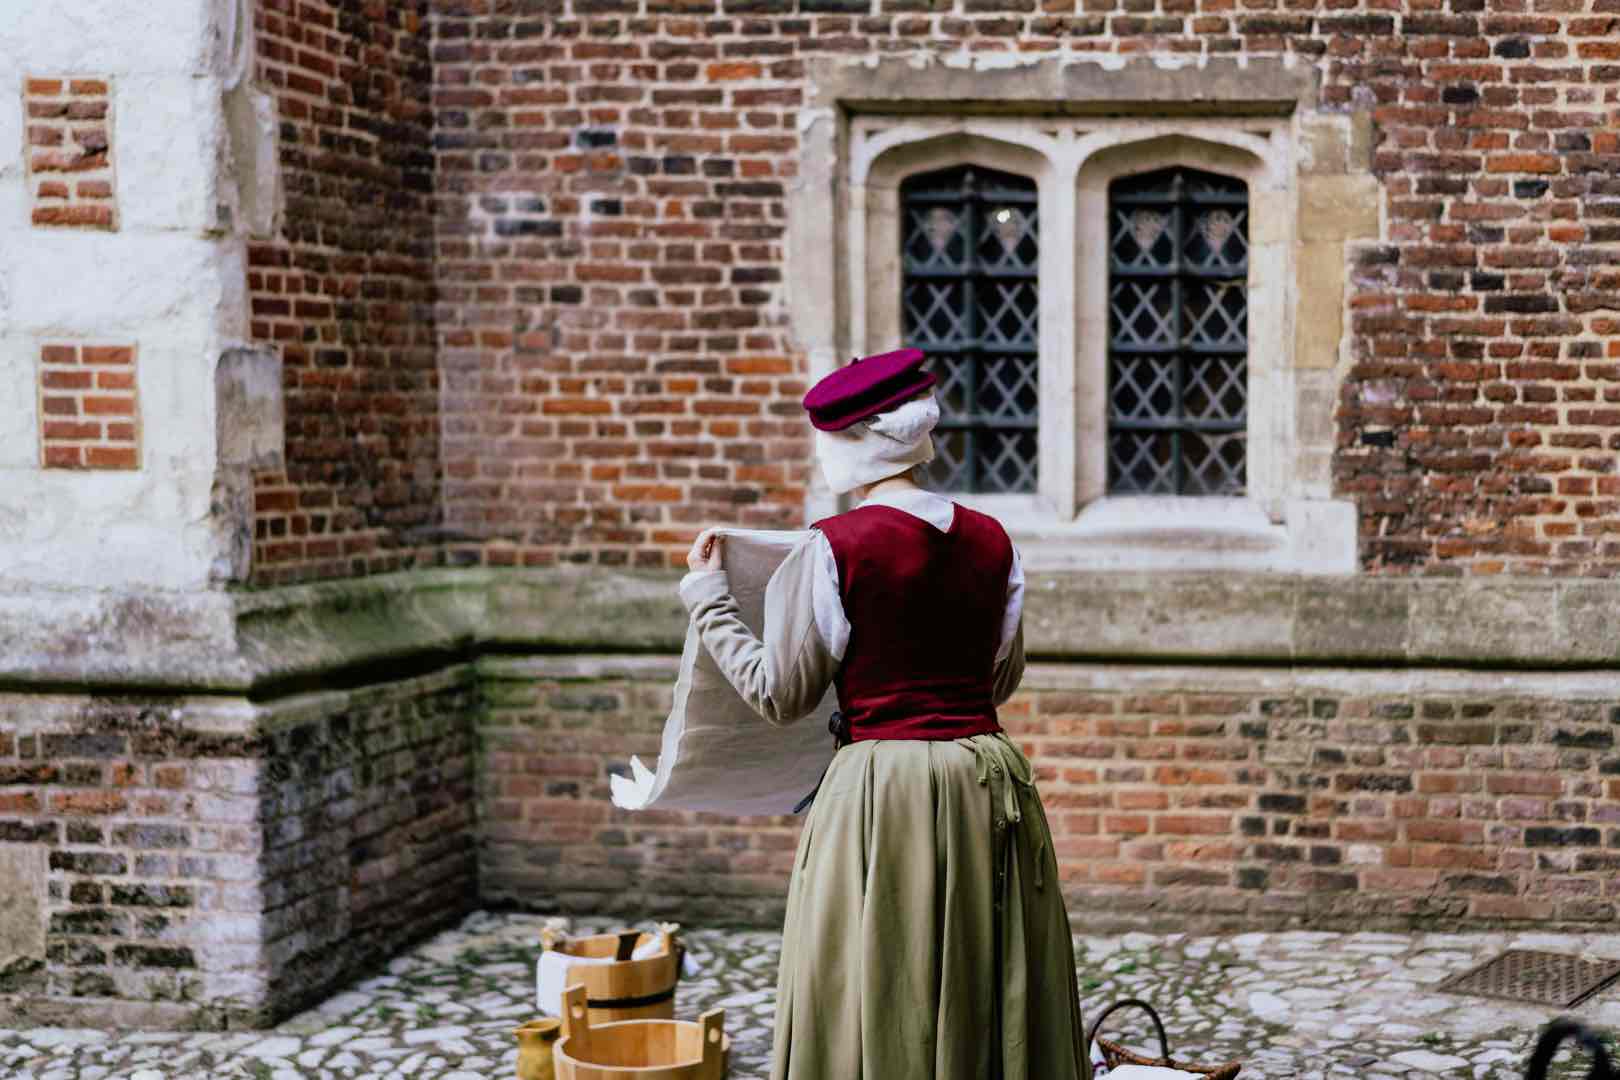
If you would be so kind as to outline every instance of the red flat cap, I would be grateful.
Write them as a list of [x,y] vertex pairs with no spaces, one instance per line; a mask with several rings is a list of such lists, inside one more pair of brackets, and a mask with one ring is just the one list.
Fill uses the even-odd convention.
[[921,370],[926,355],[919,349],[902,349],[855,360],[823,378],[810,389],[803,399],[812,427],[836,432],[900,404],[936,384],[935,374]]

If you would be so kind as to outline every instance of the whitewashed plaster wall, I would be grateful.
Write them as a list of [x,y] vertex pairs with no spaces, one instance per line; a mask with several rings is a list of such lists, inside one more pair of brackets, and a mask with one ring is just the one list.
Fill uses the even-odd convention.
[[[210,500],[216,472],[215,371],[221,355],[246,336],[245,238],[230,229],[231,157],[225,118],[225,74],[231,58],[229,5],[212,0],[178,0],[133,4],[129,0],[13,1],[0,7],[0,213],[0,591],[36,588],[186,590],[205,585],[219,553]],[[23,89],[27,77],[76,77],[111,79],[111,134],[119,224],[117,232],[32,227],[25,162]],[[42,342],[136,344],[142,435],[141,467],[133,472],[41,469],[36,371]]]

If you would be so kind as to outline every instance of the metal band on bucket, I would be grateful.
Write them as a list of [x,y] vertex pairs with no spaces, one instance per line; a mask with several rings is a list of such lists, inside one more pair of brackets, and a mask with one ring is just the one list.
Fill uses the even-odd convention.
[[676,991],[673,985],[668,989],[644,996],[612,998],[587,998],[587,1006],[596,1009],[632,1009],[660,1003],[672,999]]

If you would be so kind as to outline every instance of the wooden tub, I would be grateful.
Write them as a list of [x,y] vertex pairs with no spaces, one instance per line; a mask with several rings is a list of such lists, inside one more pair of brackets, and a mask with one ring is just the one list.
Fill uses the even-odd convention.
[[[667,923],[654,934],[634,931],[569,938],[550,930],[541,936],[546,952],[540,963],[549,965],[569,956],[614,961],[609,963],[566,964],[561,984],[565,987],[580,983],[585,987],[591,1022],[595,1025],[627,1020],[668,1020],[674,1016],[674,997],[684,955],[677,938],[678,927]],[[662,945],[659,951],[639,959],[628,959],[633,952],[656,942]],[[543,999],[540,1003],[542,1011],[551,1011]]]
[[632,1020],[593,1026],[583,984],[574,984],[564,994],[563,1037],[555,1046],[554,1058],[557,1080],[725,1080],[731,1040],[723,1033],[723,1009],[710,1010],[697,1022],[666,1020]]

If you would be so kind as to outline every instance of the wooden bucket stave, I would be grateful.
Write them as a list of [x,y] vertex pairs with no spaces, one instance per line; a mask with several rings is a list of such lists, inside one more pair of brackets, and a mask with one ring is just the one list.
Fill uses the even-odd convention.
[[564,994],[563,1037],[555,1046],[554,1059],[558,1080],[725,1080],[731,1040],[724,1034],[724,1010],[710,1010],[697,1022],[666,1020],[631,1020],[599,1025],[593,1023],[594,1010],[586,1008],[586,990],[582,984],[572,984]]
[[674,996],[683,957],[674,926],[661,928],[656,934],[632,931],[619,934],[605,934],[563,939],[547,936],[544,940],[548,951],[596,959],[611,959],[626,956],[645,943],[661,938],[664,952],[638,960],[625,959],[606,964],[579,964],[566,967],[565,985],[584,984],[593,1025],[629,1020],[668,1020],[674,1017]]

